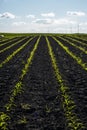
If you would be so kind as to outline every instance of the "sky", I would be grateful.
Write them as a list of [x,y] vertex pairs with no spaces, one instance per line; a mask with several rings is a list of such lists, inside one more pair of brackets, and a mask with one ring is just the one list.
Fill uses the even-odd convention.
[[0,32],[4,32],[21,33],[87,33],[87,0],[0,0]]

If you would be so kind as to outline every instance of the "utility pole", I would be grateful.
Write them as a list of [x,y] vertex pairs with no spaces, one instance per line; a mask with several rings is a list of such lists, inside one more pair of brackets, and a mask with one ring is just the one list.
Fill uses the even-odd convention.
[[72,25],[70,28],[70,32],[72,35]]
[[79,35],[79,23],[77,26],[77,32]]

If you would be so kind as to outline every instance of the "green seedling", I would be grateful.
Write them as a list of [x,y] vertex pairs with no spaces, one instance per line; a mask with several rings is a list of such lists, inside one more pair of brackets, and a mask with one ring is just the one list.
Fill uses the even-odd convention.
[[27,120],[25,116],[23,116],[19,121],[18,119],[18,124],[27,124]]
[[31,106],[32,105],[28,104],[21,103],[22,110],[23,109],[25,109],[26,110],[31,108]]
[[51,112],[51,108],[46,105],[46,112],[49,113]]
[[78,57],[73,53],[64,45],[58,40],[54,37],[51,37],[63,48],[66,52],[67,53],[80,65],[83,69],[87,71],[87,63],[84,63],[80,57]]
[[[75,104],[73,100],[72,101],[69,94],[68,96],[67,89],[69,91],[68,87],[66,86],[65,85],[61,75],[57,64],[56,59],[51,46],[49,41],[47,37],[46,38],[47,44],[48,46],[49,54],[51,58],[52,64],[55,74],[55,76],[57,80],[60,85],[61,95],[63,98],[62,104],[65,114],[66,120],[67,118],[68,125],[66,126],[70,127],[71,125],[72,130],[81,130],[82,127],[84,127],[83,123],[79,120],[78,119],[78,118],[74,112],[73,111],[73,110],[75,106]],[[59,46],[60,44],[63,48],[63,49],[67,50],[65,51],[71,55],[73,55],[73,59],[74,57],[76,60],[77,57],[70,52],[68,48],[64,46],[61,42],[57,41],[54,37],[52,38],[59,43]],[[79,124],[81,125],[80,128],[80,129],[79,128]],[[73,107],[71,107],[72,104]]]
[[10,117],[6,114],[4,112],[0,112],[0,130],[8,130],[7,125],[8,127],[7,121],[10,120]]

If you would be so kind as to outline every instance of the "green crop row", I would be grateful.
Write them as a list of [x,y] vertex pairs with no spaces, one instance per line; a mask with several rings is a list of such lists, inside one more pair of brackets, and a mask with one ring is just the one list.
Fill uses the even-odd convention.
[[33,38],[30,38],[26,43],[21,46],[10,55],[1,63],[0,64],[0,68],[4,66],[3,65],[10,61],[13,57],[25,47]]
[[9,46],[8,46],[2,50],[0,50],[0,53],[2,53],[7,50],[16,45],[20,43],[25,39],[27,38],[22,38],[24,39],[19,40],[13,44],[12,44]]
[[4,112],[0,112],[0,130],[9,130],[7,128],[8,124],[7,121],[10,120],[10,117],[6,114]]
[[82,45],[87,46],[87,44],[78,40],[75,39],[71,37],[66,37],[69,39],[73,41],[77,42]]
[[80,34],[78,35],[70,35],[70,37],[75,38],[77,38],[79,40],[84,40],[84,42],[87,42],[87,34],[82,34],[84,35]]
[[68,40],[62,37],[58,37],[61,39],[65,41],[72,46],[74,46],[76,48],[80,50],[86,54],[87,54],[87,50],[84,48],[80,46],[77,46],[75,43],[71,42]]
[[54,37],[51,37],[63,48],[66,52],[67,53],[80,65],[83,69],[87,71],[87,63],[84,63],[80,57],[78,57],[73,53],[69,50],[69,48],[64,45],[58,40]]
[[[9,41],[5,40],[7,41],[4,41],[4,43],[0,42],[0,47],[5,45],[11,42],[14,42],[16,40],[14,38],[10,38],[12,39],[9,39]],[[17,39],[21,38],[19,37],[17,38],[16,39]]]
[[[13,90],[12,91],[9,101],[5,106],[6,112],[10,112],[11,110],[15,105],[14,100],[15,102],[15,98],[19,93],[20,95],[23,91],[22,87],[23,89],[23,85],[22,81],[24,77],[28,71],[29,67],[30,66],[35,53],[35,52],[37,49],[40,39],[40,37],[39,37],[33,49],[30,54],[29,59],[28,57],[27,62],[24,67],[22,71],[22,73],[20,77],[19,76],[19,80],[16,84]],[[11,120],[10,119],[10,117],[6,114],[2,112],[1,111],[0,118],[0,126],[1,130],[8,130],[7,125],[8,127],[7,121]],[[1,118],[4,117],[3,119]]]
[[16,94],[20,94],[22,91],[22,84],[23,86],[22,81],[27,72],[28,71],[30,70],[28,70],[30,65],[31,65],[31,62],[34,56],[34,54],[38,46],[38,45],[40,38],[41,37],[39,37],[33,49],[30,54],[29,59],[28,57],[27,62],[22,70],[22,73],[18,82],[15,86],[14,91],[13,89],[12,94],[10,100],[10,101],[6,106],[6,110],[8,111],[12,108],[10,107],[14,105],[13,101],[14,103],[14,98],[18,95]]
[[84,126],[83,124],[77,116],[73,111],[75,107],[76,106],[74,102],[71,98],[68,93],[69,89],[64,83],[63,79],[62,78],[57,64],[56,59],[51,46],[49,41],[47,37],[46,36],[46,41],[48,46],[49,54],[51,58],[52,64],[55,74],[57,80],[60,85],[60,90],[62,94],[61,96],[63,97],[60,97],[64,99],[63,100],[62,105],[64,110],[65,116],[67,120],[67,124],[68,128],[70,128],[72,130],[78,130],[79,129],[80,130],[85,127]]

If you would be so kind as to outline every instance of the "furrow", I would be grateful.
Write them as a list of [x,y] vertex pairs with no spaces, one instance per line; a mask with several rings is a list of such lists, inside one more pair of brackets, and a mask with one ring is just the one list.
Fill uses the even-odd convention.
[[69,50],[69,48],[64,45],[58,40],[54,37],[51,37],[63,48],[66,52],[67,53],[80,65],[83,69],[87,71],[87,63],[84,63],[80,57],[78,57],[73,53]]
[[10,61],[13,57],[25,47],[33,38],[30,38],[26,43],[21,46],[11,54],[2,62],[0,64],[0,68],[2,68],[4,64],[5,64]]
[[[9,41],[4,41],[4,43],[2,42],[0,42],[0,47],[1,47],[10,43],[15,41],[16,40],[20,39],[18,36],[17,38],[13,38],[8,40]],[[22,37],[21,36],[21,38],[22,38]]]
[[61,95],[63,99],[62,104],[65,114],[65,116],[67,120],[67,125],[69,129],[74,130],[79,130],[77,129],[81,130],[86,127],[84,125],[81,121],[73,111],[74,107],[75,109],[75,104],[73,100],[71,98],[67,91],[68,91],[69,88],[66,86],[64,82],[60,73],[60,70],[59,70],[55,56],[49,41],[47,37],[46,38],[46,39],[48,47],[49,54],[51,58],[52,64],[55,74],[57,80],[60,85],[60,87]]
[[23,39],[22,39],[9,46],[8,46],[5,48],[1,50],[0,49],[0,53],[2,53],[7,50],[18,44],[25,39],[27,39],[25,38]]
[[71,37],[66,37],[69,39],[73,41],[78,42],[78,43],[87,47],[87,44],[83,42],[82,42],[79,40],[77,40]]
[[78,49],[85,53],[86,54],[87,54],[87,50],[84,48],[80,46],[77,46],[75,43],[71,42],[68,40],[62,37],[58,36],[59,38],[65,41],[72,46],[73,46]]
[[28,70],[30,65],[31,65],[32,60],[34,56],[35,52],[37,49],[40,39],[40,36],[35,44],[34,48],[33,49],[30,54],[30,55],[27,60],[27,62],[24,67],[22,71],[22,73],[20,77],[19,76],[19,80],[14,87],[14,89],[12,91],[10,98],[8,102],[5,106],[6,112],[0,112],[0,126],[2,130],[9,130],[8,127],[8,123],[6,123],[10,120],[10,116],[8,115],[12,109],[15,105],[14,101],[15,103],[15,99],[17,95],[22,93],[23,92],[22,88],[23,90],[23,85],[22,81],[24,77],[29,70]]

